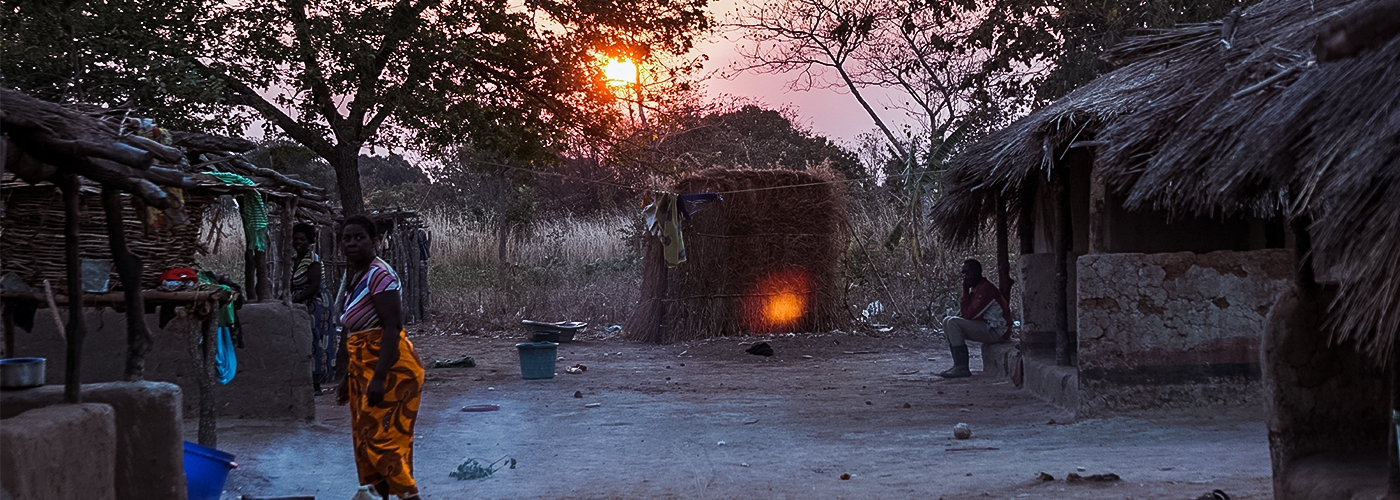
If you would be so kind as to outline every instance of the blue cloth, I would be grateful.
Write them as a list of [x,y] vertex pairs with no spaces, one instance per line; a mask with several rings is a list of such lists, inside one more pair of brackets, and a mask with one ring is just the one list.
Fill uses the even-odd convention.
[[231,329],[225,325],[217,328],[216,349],[216,366],[220,384],[226,385],[233,380],[236,374],[237,364],[236,357],[232,340]]

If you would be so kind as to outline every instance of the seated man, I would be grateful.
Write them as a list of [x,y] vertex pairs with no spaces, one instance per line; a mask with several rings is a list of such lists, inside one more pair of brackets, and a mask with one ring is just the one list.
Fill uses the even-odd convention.
[[1009,338],[1011,319],[1006,299],[996,286],[982,276],[982,264],[974,259],[968,259],[962,265],[963,287],[959,316],[947,317],[944,322],[944,331],[949,343],[954,363],[953,367],[939,374],[945,378],[955,378],[970,377],[968,348],[966,344],[967,340],[989,343],[1006,342]]

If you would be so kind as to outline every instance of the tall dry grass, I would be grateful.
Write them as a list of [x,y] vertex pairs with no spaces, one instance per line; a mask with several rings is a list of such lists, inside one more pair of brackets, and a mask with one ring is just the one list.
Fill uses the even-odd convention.
[[433,240],[429,276],[433,292],[433,309],[441,324],[461,329],[518,329],[520,320],[559,321],[585,321],[602,329],[624,320],[630,313],[640,291],[640,263],[636,246],[637,217],[626,214],[610,214],[581,218],[571,216],[543,217],[531,226],[515,230],[507,242],[506,261],[500,261],[498,235],[493,221],[475,221],[443,212],[431,212],[423,218]]
[[[498,330],[519,328],[520,319],[585,321],[600,328],[622,323],[630,315],[639,295],[641,278],[639,213],[616,213],[585,217],[543,217],[531,226],[515,231],[507,242],[507,261],[503,264],[498,258],[498,240],[493,221],[476,221],[449,212],[424,212],[423,221],[432,238],[428,277],[432,291],[430,318],[444,328],[463,330]],[[854,200],[849,211],[852,237],[842,263],[846,284],[842,299],[855,326],[939,327],[943,316],[956,313],[960,291],[962,261],[977,257],[984,265],[986,275],[996,282],[995,246],[990,237],[973,249],[951,249],[925,230],[921,235],[920,260],[915,262],[908,237],[892,241],[890,237],[900,220],[898,208],[882,202]],[[241,279],[243,267],[243,233],[236,209],[207,216],[203,242],[214,251],[198,259],[203,267]]]

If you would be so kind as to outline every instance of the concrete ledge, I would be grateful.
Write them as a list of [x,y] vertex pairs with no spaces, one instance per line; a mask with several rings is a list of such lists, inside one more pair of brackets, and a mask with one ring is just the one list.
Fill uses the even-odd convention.
[[[119,382],[84,385],[82,395],[84,402],[99,403],[114,415],[116,460],[115,479],[116,498],[122,500],[144,500],[153,498],[183,500],[187,496],[183,459],[183,443],[180,389],[172,383],[144,382]],[[0,418],[6,418],[4,426],[8,430],[12,422],[19,418],[47,408],[62,408],[63,386],[50,385],[26,390],[0,392]]]
[[1338,454],[1321,454],[1296,460],[1289,466],[1289,474],[1283,479],[1284,491],[1275,491],[1275,498],[1282,499],[1337,500],[1378,499],[1387,499],[1388,477],[1386,456],[1362,456]]
[[106,404],[86,403],[77,405],[61,405],[34,409],[4,420],[0,428],[0,483],[7,498],[18,500],[112,500],[117,499],[115,492],[115,468],[117,441],[115,435],[115,415],[113,409]]
[[982,344],[981,351],[983,363],[983,373],[1001,378],[1008,378],[1013,375],[1018,351],[1015,343]]
[[1034,353],[1028,353],[1022,357],[1024,376],[1024,388],[1050,403],[1077,414],[1079,406],[1079,374],[1076,366],[1056,366],[1053,355],[1042,355]]

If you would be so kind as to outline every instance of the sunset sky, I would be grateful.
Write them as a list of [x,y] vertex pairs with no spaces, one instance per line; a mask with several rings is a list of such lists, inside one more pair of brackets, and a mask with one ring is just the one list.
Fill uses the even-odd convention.
[[[721,74],[733,73],[730,69],[734,64],[742,64],[742,58],[736,50],[736,43],[741,43],[737,34],[731,33],[727,37],[718,35],[697,47],[697,52],[710,55],[705,71],[713,74],[704,84],[709,95],[716,98],[726,94],[756,98],[768,107],[777,109],[790,104],[804,122],[798,123],[845,146],[853,146],[858,134],[875,130],[875,124],[850,93],[822,89],[800,92],[791,91],[787,85],[791,77],[784,75],[745,73],[731,79],[722,78]],[[738,7],[752,0],[715,0],[709,5],[717,23],[722,24],[731,19]],[[893,128],[907,121],[902,113],[892,110],[885,110],[880,106],[888,101],[883,93],[872,92],[866,96]]]

